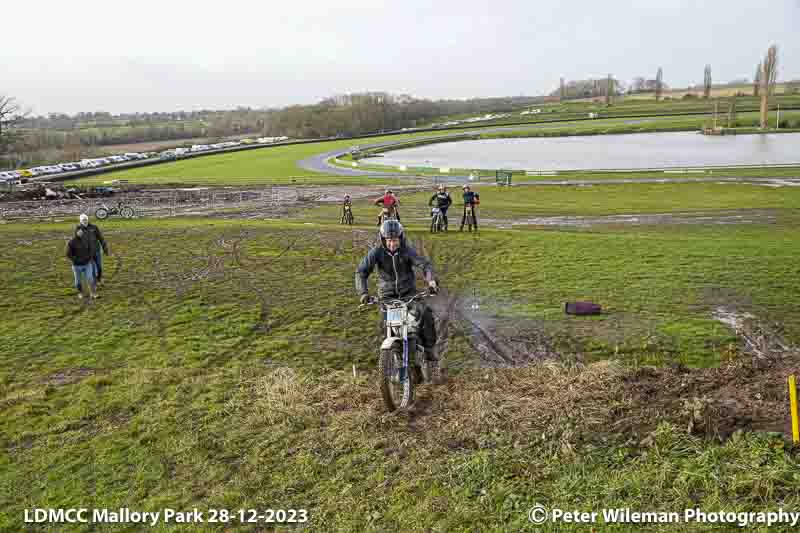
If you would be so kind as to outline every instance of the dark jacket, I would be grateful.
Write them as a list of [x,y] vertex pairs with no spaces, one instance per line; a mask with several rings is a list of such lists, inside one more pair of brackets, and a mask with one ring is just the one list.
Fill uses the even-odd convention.
[[378,282],[378,295],[380,299],[409,297],[416,293],[416,281],[414,267],[422,269],[424,274],[432,279],[433,275],[432,265],[428,259],[417,254],[414,248],[406,244],[405,239],[402,239],[400,248],[393,254],[383,245],[372,248],[359,264],[355,277],[356,289],[359,294],[368,294],[368,288],[367,281],[374,268],[378,268],[379,277]]
[[66,249],[66,257],[71,260],[73,265],[78,266],[83,266],[88,264],[95,259],[95,249],[87,232],[84,231],[84,234],[81,238],[76,235],[68,242]]
[[103,236],[99,228],[95,224],[89,223],[85,227],[80,225],[76,226],[76,232],[78,228],[82,228],[88,236],[91,243],[95,250],[98,250],[98,245],[101,246],[103,251],[105,255],[108,255],[108,248]]
[[463,197],[464,205],[473,205],[479,201],[479,195],[473,191],[463,192]]
[[452,203],[452,199],[449,193],[441,193],[437,192],[437,193],[433,195],[429,201],[429,206],[434,204],[432,203],[436,200],[436,206],[441,209],[448,208]]

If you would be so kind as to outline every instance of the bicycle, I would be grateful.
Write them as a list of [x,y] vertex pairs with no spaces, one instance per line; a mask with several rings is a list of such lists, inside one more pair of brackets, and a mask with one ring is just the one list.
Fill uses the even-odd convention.
[[108,207],[105,203],[95,210],[95,217],[100,220],[104,220],[110,216],[114,215],[118,215],[128,219],[135,217],[135,211],[132,206],[124,205],[120,202],[116,207]]

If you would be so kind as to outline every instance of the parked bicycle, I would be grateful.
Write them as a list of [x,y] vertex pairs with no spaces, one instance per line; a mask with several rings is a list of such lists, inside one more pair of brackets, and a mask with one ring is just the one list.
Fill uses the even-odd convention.
[[117,206],[108,207],[105,203],[95,210],[95,217],[100,220],[104,220],[110,216],[120,216],[129,219],[134,217],[136,213],[133,207],[129,205],[125,205],[121,202],[117,202]]

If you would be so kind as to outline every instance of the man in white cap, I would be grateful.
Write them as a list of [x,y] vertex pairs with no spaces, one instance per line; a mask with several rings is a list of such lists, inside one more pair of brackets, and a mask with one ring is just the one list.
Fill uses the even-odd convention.
[[83,229],[88,239],[93,251],[94,257],[92,264],[93,268],[93,275],[94,279],[97,284],[101,283],[102,277],[102,254],[110,255],[108,246],[99,228],[95,225],[90,223],[88,217],[85,213],[80,215],[79,220],[80,222],[77,228]]
[[83,226],[78,225],[75,230],[73,238],[67,244],[65,254],[72,264],[72,269],[74,276],[74,286],[78,293],[78,297],[83,299],[82,281],[85,279],[90,291],[92,299],[97,298],[96,287],[93,264],[94,250],[89,240],[88,233]]

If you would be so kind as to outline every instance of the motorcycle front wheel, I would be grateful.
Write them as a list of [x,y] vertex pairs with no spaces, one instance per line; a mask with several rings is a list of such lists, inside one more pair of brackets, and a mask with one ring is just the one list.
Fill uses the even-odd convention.
[[386,350],[381,350],[379,362],[380,390],[386,407],[390,413],[398,409],[406,409],[413,403],[416,373],[413,367],[413,358],[409,355],[409,366],[403,370],[402,366],[403,356],[402,345],[396,344],[391,348]]

